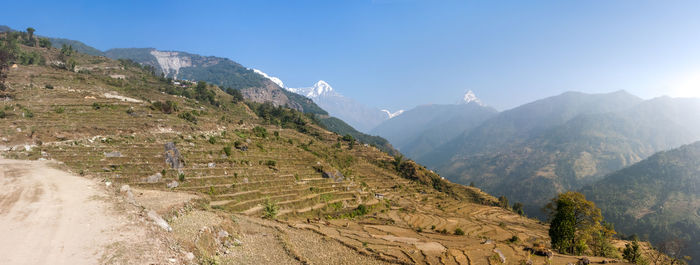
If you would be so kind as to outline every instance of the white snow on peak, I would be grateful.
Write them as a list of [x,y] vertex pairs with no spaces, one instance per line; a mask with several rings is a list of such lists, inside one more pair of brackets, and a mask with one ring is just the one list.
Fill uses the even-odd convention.
[[313,99],[317,98],[321,96],[325,96],[329,95],[340,96],[340,94],[336,93],[332,87],[326,82],[322,80],[320,80],[310,87],[294,88],[285,87],[288,91],[305,96],[309,98]]
[[318,97],[322,95],[327,94],[333,91],[333,88],[326,82],[322,80],[319,80],[311,89],[306,96],[310,98],[313,98]]
[[392,113],[392,112],[386,109],[382,109],[381,111],[387,114],[389,119],[393,118],[403,113],[405,111],[403,110],[399,110],[395,112]]
[[462,104],[475,103],[481,106],[485,106],[484,105],[479,98],[477,98],[473,91],[469,90],[464,94],[463,99],[458,103]]
[[[273,76],[269,76],[269,75],[265,73],[260,70],[256,69],[252,69],[255,73],[259,74],[266,78],[270,80],[282,88],[286,88],[282,80],[278,78]],[[291,91],[294,92],[296,91]]]

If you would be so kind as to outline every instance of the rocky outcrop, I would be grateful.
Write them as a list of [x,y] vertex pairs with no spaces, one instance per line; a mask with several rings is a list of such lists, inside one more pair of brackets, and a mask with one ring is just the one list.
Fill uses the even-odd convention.
[[174,169],[182,169],[184,166],[184,162],[182,156],[179,151],[175,146],[174,142],[169,142],[165,144],[165,163]]
[[265,85],[262,87],[254,87],[243,89],[241,91],[245,99],[255,102],[262,103],[269,102],[276,106],[285,106],[299,111],[303,111],[303,107],[298,103],[291,100],[289,98],[282,89],[271,81],[265,80]]

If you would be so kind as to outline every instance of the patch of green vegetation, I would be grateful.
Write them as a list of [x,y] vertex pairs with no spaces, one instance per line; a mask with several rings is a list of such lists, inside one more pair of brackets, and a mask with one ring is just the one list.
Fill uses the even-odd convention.
[[195,114],[192,114],[195,112],[193,111],[189,112],[184,112],[179,114],[178,117],[192,123],[197,124],[197,118]]
[[263,218],[270,219],[275,219],[279,211],[279,207],[276,202],[273,201],[269,199],[267,199],[264,204],[263,207]]
[[224,148],[223,146],[223,152],[227,155],[225,156],[230,157],[232,153],[232,151],[231,146],[225,146]]

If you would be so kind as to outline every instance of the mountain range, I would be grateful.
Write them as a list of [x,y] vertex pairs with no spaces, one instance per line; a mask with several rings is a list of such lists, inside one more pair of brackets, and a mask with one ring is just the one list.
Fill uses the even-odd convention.
[[438,104],[424,105],[409,110],[398,116],[384,122],[372,130],[371,134],[379,135],[387,139],[404,154],[412,158],[417,158],[426,154],[462,133],[470,130],[481,124],[488,119],[494,117],[498,112],[493,108],[484,106],[471,90],[464,94],[464,100],[456,104],[448,104],[442,105]]
[[667,253],[678,258],[688,255],[694,257],[690,261],[697,265],[700,257],[700,141],[673,150],[660,152],[640,162],[611,174],[597,182],[582,189],[587,198],[593,201],[601,208],[605,219],[615,224],[616,230],[627,235],[636,234],[653,243]]
[[317,104],[331,115],[341,119],[360,131],[367,133],[386,120],[393,118],[401,114],[403,110],[392,112],[367,106],[353,99],[346,97],[338,92],[329,84],[326,81],[320,80],[313,85],[309,87],[294,88],[286,86],[281,79],[267,74],[260,70],[255,69],[253,70],[274,82],[281,87],[289,91],[306,97],[311,99]]
[[[540,217],[537,210],[558,193],[570,190],[581,190],[600,205],[604,214],[626,234],[637,233],[656,242],[679,237],[695,254],[699,211],[697,183],[700,166],[700,143],[677,147],[700,140],[700,99],[659,98],[644,100],[624,91],[602,94],[571,92],[543,99],[501,112],[487,106],[471,91],[467,91],[458,104],[420,106],[399,115],[380,110],[389,114],[373,131],[388,138],[410,157],[427,164],[452,181],[464,184],[471,183],[493,194],[507,196],[510,200],[524,203],[528,214]],[[81,65],[104,63],[112,66],[95,66],[95,72],[79,72],[42,65],[37,68],[52,75],[44,75],[61,89],[53,90],[53,85],[46,83],[47,93],[64,93],[63,88],[75,84],[73,75],[89,79],[131,96],[146,95],[155,99],[174,99],[184,107],[177,116],[162,111],[158,115],[177,124],[189,132],[215,128],[226,120],[219,112],[239,118],[225,121],[228,126],[237,126],[244,130],[232,134],[218,133],[205,143],[205,136],[186,138],[207,147],[221,140],[230,141],[237,150],[247,134],[254,135],[260,145],[240,152],[257,152],[260,157],[279,159],[293,186],[307,184],[294,174],[299,172],[298,163],[302,161],[305,174],[321,174],[325,178],[331,175],[335,181],[355,174],[359,179],[386,174],[403,174],[406,181],[395,184],[380,180],[372,182],[358,181],[357,185],[381,187],[380,192],[365,196],[382,199],[386,192],[409,192],[417,198],[427,193],[424,187],[407,191],[402,186],[421,183],[447,195],[463,191],[470,197],[480,193],[479,189],[449,184],[437,175],[416,163],[389,156],[366,146],[355,147],[353,138],[374,145],[390,154],[397,154],[387,140],[359,132],[342,120],[331,116],[317,104],[326,98],[335,103],[347,100],[323,80],[308,88],[289,88],[279,79],[224,58],[145,48],[141,49],[113,49],[99,54],[116,59],[128,59],[151,67],[127,69],[132,62],[80,55],[73,56]],[[193,90],[195,94],[210,92],[177,85],[165,77],[210,82],[213,96],[222,100],[226,106],[197,102],[198,97],[186,98],[163,92],[169,89]],[[133,107],[105,100],[116,107],[105,107],[102,114],[121,115],[104,121],[116,121],[121,131],[125,116],[149,120],[151,116],[138,114],[159,110],[156,103],[134,105],[141,112],[134,114]],[[267,104],[241,103],[222,91],[240,90],[246,100],[297,109],[307,115],[284,108],[271,108]],[[100,110],[100,103],[84,104],[88,98],[68,93],[71,100],[82,102],[79,106],[93,112]],[[32,107],[43,117],[60,115],[65,109]],[[243,118],[276,131],[275,137],[268,137],[265,127],[244,128]],[[15,74],[10,78],[16,88],[30,87],[25,77]],[[277,160],[258,160],[261,169],[276,171]],[[214,146],[222,157],[223,164],[229,163],[229,146]],[[346,170],[324,173],[320,160]],[[11,119],[32,118],[31,111],[26,108],[21,115],[13,109]],[[130,76],[122,82],[110,77],[113,70]],[[63,138],[62,134],[39,130],[40,137]],[[69,40],[62,41],[81,50],[96,52]],[[344,111],[359,110],[359,104],[341,105]],[[139,121],[131,124],[133,130],[152,125]],[[194,174],[188,176],[194,185],[203,179]],[[401,214],[414,214],[415,210],[400,208]],[[213,159],[211,148],[201,162]],[[11,130],[16,141],[26,137]],[[345,192],[363,192],[364,188],[355,189],[345,188]],[[207,186],[210,196],[214,197],[214,186]],[[95,134],[95,127],[79,127]],[[93,168],[105,174],[103,164]],[[234,200],[222,200],[224,204],[239,203]],[[239,161],[248,166],[256,164],[246,160]],[[451,223],[453,219],[440,219],[440,223]],[[217,185],[232,190],[236,185]],[[299,153],[307,155],[305,159],[296,159]],[[488,205],[495,204],[493,198],[488,197]],[[504,222],[487,229],[499,229]],[[465,197],[455,197],[457,202],[462,203]],[[56,49],[41,52],[58,54]],[[433,211],[444,207],[438,202]],[[274,171],[275,181],[282,177]],[[202,149],[189,149],[200,154]],[[303,187],[304,192],[316,190]]]
[[430,152],[416,159],[435,169],[448,179],[464,184],[473,183],[494,194],[505,195],[513,200],[524,202],[530,214],[541,216],[539,209],[551,198],[559,192],[576,189],[599,180],[605,175],[647,158],[656,152],[680,146],[700,139],[700,99],[677,99],[665,97],[648,100],[644,100],[623,91],[605,94],[589,94],[570,92],[531,103],[500,113],[472,130],[468,130]]

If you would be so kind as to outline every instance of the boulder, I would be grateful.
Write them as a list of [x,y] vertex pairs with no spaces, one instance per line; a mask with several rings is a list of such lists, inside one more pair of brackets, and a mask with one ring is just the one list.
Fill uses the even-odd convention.
[[496,255],[497,253],[499,257],[502,264],[505,264],[506,262],[506,258],[504,254],[503,255],[502,251],[496,248],[492,251],[496,253]]
[[122,157],[122,154],[121,153],[117,151],[112,151],[114,152],[105,152],[104,155],[105,157],[109,158]]
[[153,210],[149,210],[147,214],[148,217],[157,225],[165,230],[169,232],[173,230],[172,229],[166,221],[159,215]]
[[151,183],[155,183],[159,182],[162,178],[163,177],[161,173],[157,173],[155,174],[150,176],[146,178],[145,177],[145,182]]
[[167,184],[166,183],[166,187],[171,189],[174,188],[178,187],[179,185],[179,183],[177,181],[173,180],[173,181]]
[[344,175],[338,171],[332,172],[328,171],[324,171],[322,174],[322,177],[325,178],[333,179],[336,182],[342,182],[344,179]]
[[588,265],[590,264],[590,260],[586,257],[584,257],[582,258],[577,261],[577,265]]
[[174,169],[182,169],[184,166],[183,158],[173,142],[169,142],[165,144],[165,163]]

